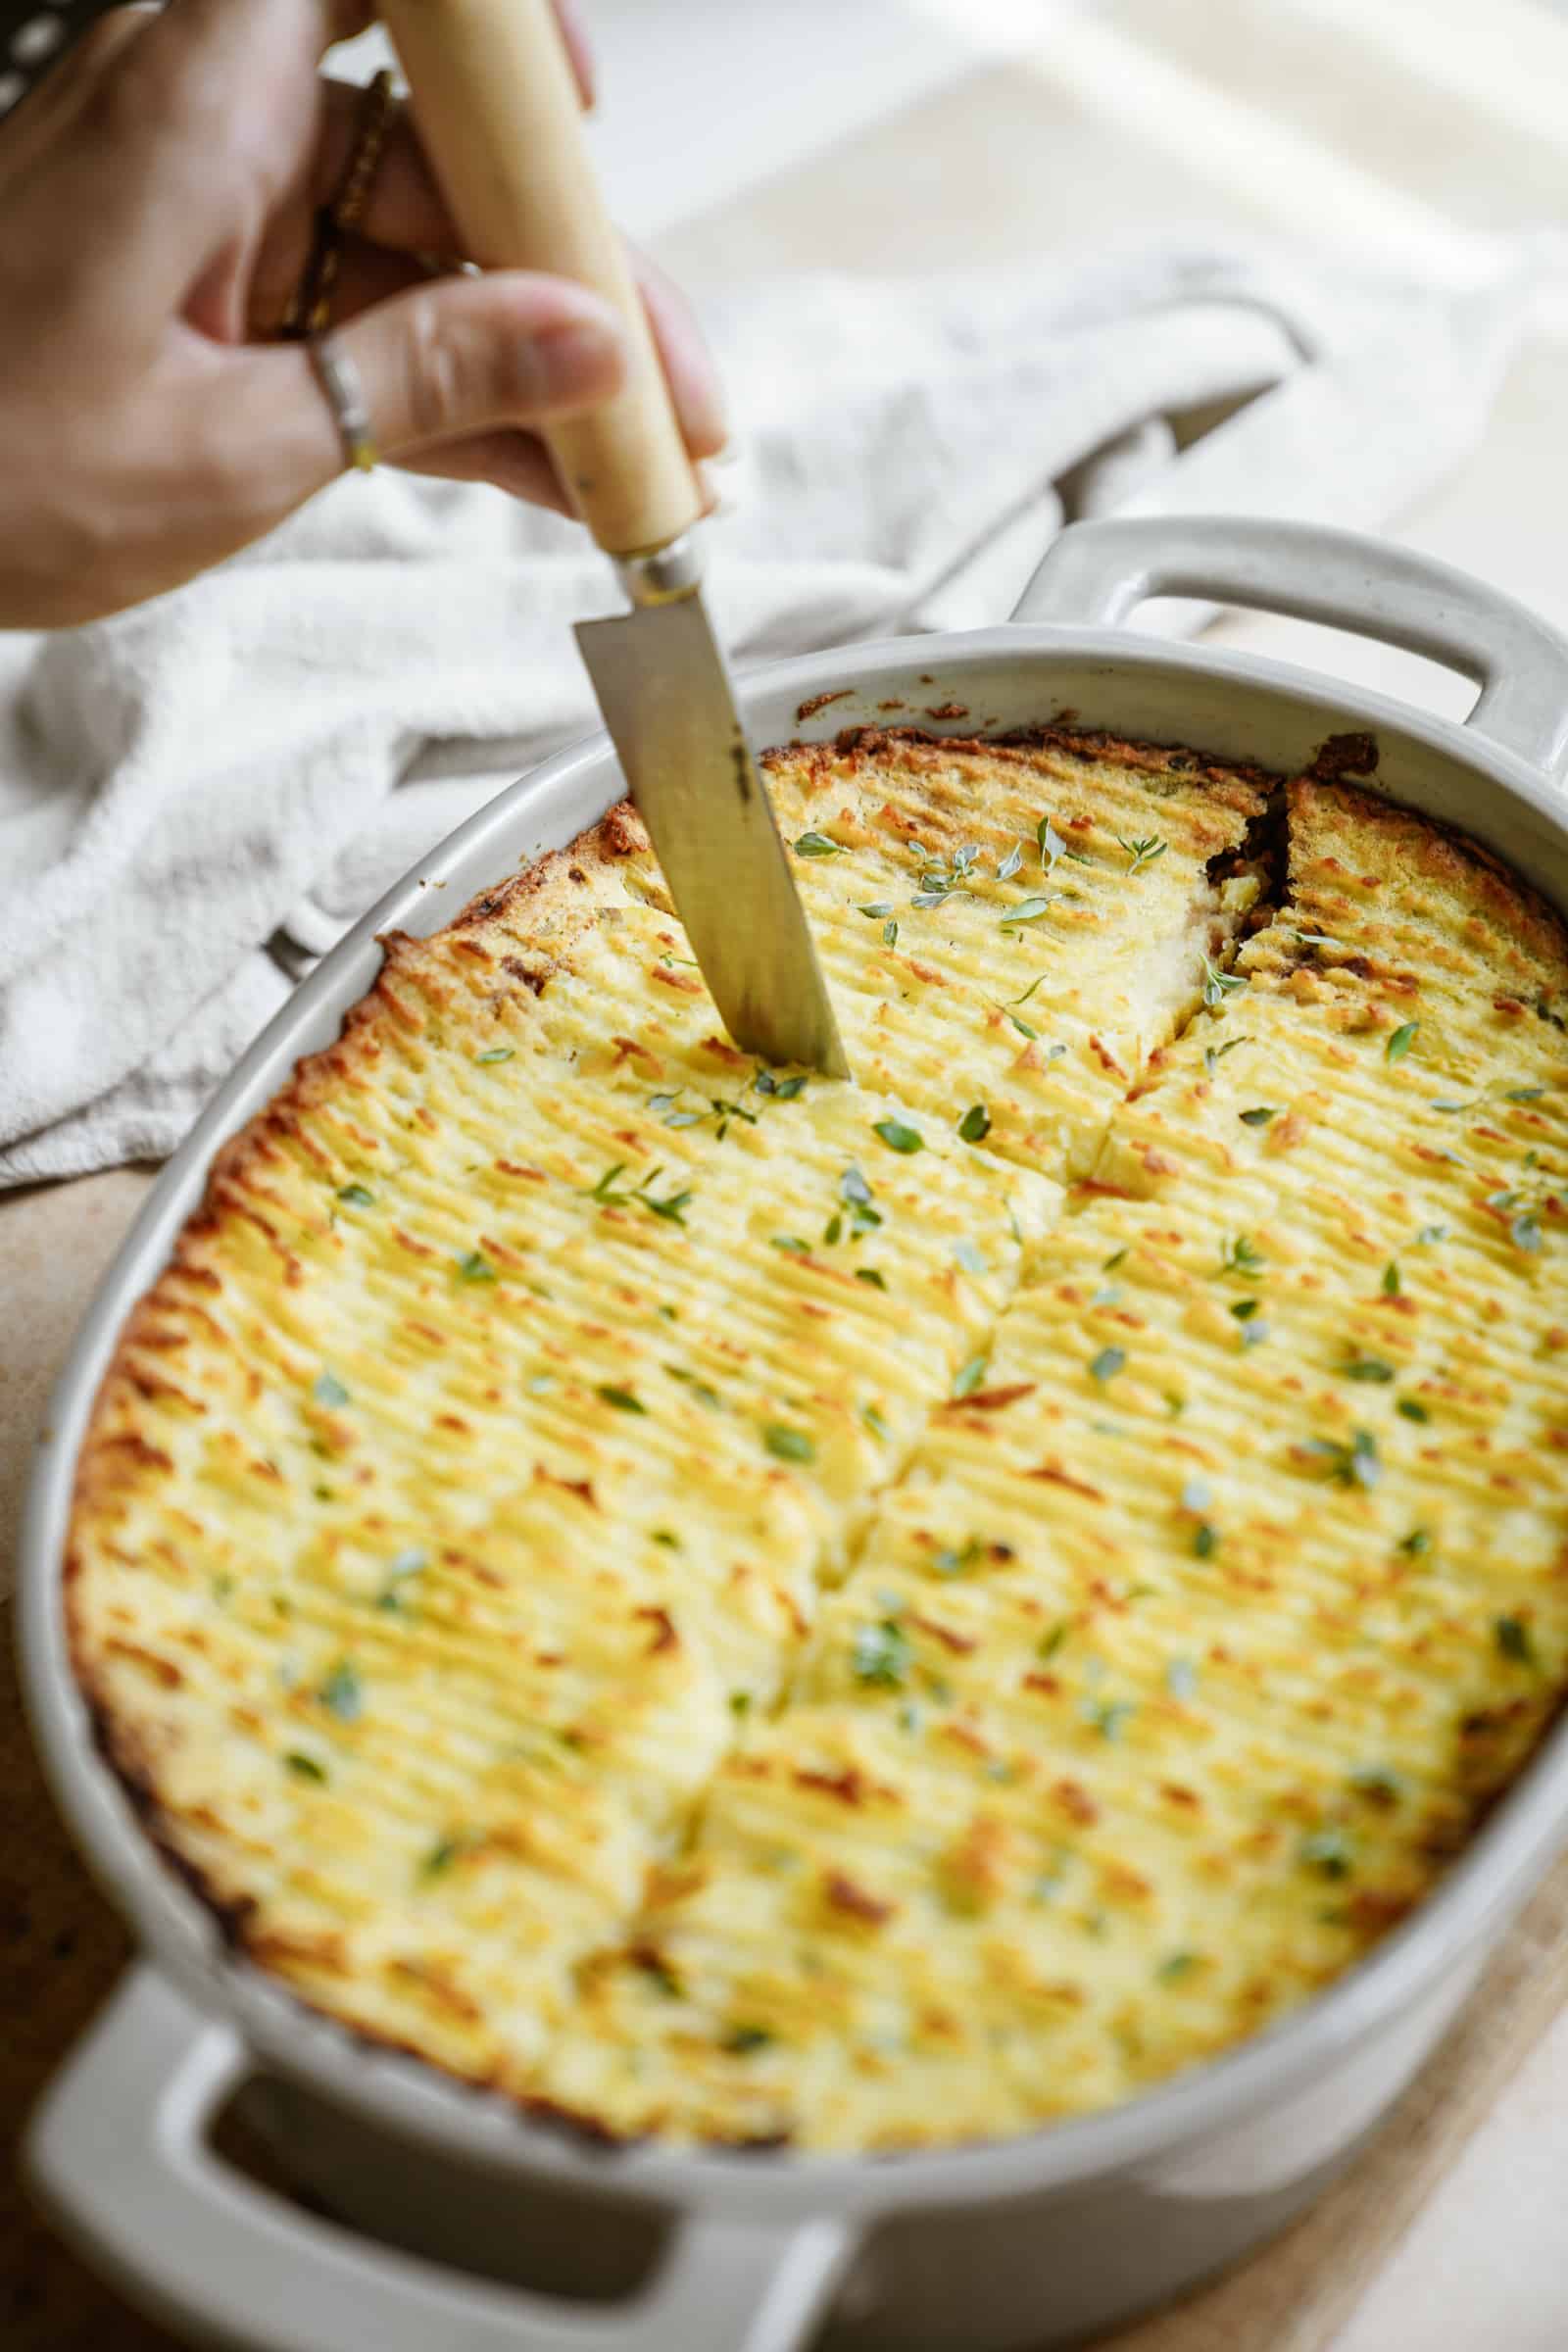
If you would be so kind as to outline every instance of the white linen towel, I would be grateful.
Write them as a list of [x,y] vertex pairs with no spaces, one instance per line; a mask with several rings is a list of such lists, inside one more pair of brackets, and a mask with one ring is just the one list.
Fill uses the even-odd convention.
[[[567,624],[615,604],[608,567],[574,528],[491,493],[384,472],[344,480],[263,545],[189,587],[116,619],[44,638],[0,637],[0,865],[8,900],[0,940],[0,1187],[165,1153],[291,983],[284,965],[322,951],[392,879],[514,774],[595,720]],[[1472,441],[1547,266],[1530,255],[1480,295],[1344,281],[1278,255],[1237,249],[1135,255],[1063,271],[880,281],[826,276],[781,281],[735,302],[710,323],[747,446],[731,512],[711,526],[715,614],[740,662],[869,636],[1000,620],[1061,521],[1110,506],[1262,512],[1375,526],[1442,473]],[[1187,446],[1188,428],[1236,412]]]

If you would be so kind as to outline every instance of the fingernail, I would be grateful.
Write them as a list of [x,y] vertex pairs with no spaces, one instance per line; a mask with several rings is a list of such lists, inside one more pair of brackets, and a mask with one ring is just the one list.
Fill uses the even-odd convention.
[[709,472],[710,460],[696,466],[694,469],[704,500],[703,512],[706,516],[716,518],[732,514],[739,511],[744,502],[736,493],[738,484],[716,484]]

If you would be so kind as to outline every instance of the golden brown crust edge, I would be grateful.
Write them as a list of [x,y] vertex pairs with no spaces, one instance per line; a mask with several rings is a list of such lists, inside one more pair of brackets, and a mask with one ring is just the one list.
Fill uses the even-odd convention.
[[1287,784],[1286,799],[1293,884],[1305,858],[1314,858],[1351,881],[1379,882],[1385,875],[1353,876],[1334,851],[1347,829],[1376,844],[1390,870],[1439,890],[1486,926],[1492,939],[1505,941],[1535,967],[1537,977],[1546,988],[1560,993],[1568,976],[1568,926],[1546,899],[1496,856],[1468,835],[1362,787],[1299,777]]

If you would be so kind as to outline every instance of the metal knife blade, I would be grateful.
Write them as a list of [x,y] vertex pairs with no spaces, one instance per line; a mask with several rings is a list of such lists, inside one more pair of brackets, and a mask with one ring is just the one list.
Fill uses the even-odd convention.
[[849,1071],[792,874],[741,724],[723,659],[702,603],[695,530],[707,509],[623,242],[611,223],[584,136],[578,93],[553,0],[380,0],[380,11],[408,79],[416,123],[467,256],[482,267],[540,270],[578,280],[610,304],[619,317],[625,369],[619,390],[595,409],[553,424],[546,438],[561,480],[599,546],[613,560],[632,613],[581,626],[577,636],[611,734],[719,1013],[737,1043],[773,1062],[798,1061],[842,1078]]
[[578,624],[575,631],[604,717],[704,976],[734,1042],[771,1063],[799,1062],[840,1079],[851,1073],[781,838],[736,707],[730,677],[697,584],[665,600],[637,605],[629,614]]

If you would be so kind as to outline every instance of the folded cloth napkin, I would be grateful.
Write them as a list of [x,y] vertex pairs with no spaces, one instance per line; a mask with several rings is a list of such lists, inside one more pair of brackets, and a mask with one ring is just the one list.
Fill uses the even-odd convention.
[[[478,489],[381,473],[345,479],[265,543],[191,586],[121,617],[47,637],[0,636],[0,869],[10,888],[0,942],[0,1186],[164,1154],[302,969],[405,868],[519,769],[595,721],[567,624],[615,605],[608,567],[572,526]],[[1140,253],[1074,270],[883,282],[829,275],[776,282],[736,301],[710,322],[747,445],[729,512],[711,527],[715,614],[741,661],[910,629],[1000,619],[1062,520],[1108,508],[1230,509],[1375,525],[1440,474],[1478,433],[1500,369],[1530,314],[1542,268],[1522,254],[1490,287],[1465,294],[1332,277],[1280,254],[1233,249]]]

